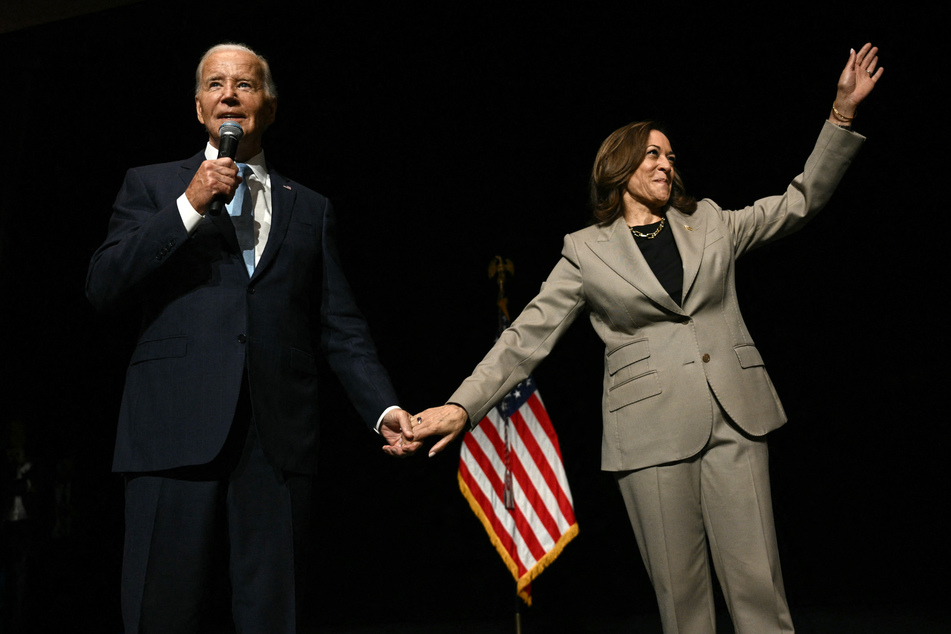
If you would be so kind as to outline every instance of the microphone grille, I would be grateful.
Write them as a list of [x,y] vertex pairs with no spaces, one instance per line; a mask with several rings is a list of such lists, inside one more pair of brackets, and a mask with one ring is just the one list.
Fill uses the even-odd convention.
[[243,130],[238,123],[230,121],[225,121],[219,128],[219,136],[222,137],[228,136],[232,137],[239,142],[243,135]]

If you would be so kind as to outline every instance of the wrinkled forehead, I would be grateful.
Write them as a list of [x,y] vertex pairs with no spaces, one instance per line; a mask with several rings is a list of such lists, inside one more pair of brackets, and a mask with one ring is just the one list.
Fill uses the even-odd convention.
[[208,57],[202,68],[202,80],[219,77],[236,77],[253,78],[259,80],[263,79],[263,67],[258,57],[243,51],[219,51]]

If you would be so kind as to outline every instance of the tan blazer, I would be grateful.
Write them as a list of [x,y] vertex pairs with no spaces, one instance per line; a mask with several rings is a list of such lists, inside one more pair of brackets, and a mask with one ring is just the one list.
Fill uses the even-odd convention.
[[541,290],[448,401],[465,406],[471,421],[479,422],[490,408],[536,367],[583,309],[588,309],[592,325],[605,344],[602,410],[603,419],[602,468],[609,471],[631,470],[691,457],[704,447],[711,432],[713,417],[712,393],[738,427],[757,437],[785,424],[786,415],[740,312],[735,290],[734,261],[752,249],[801,228],[826,203],[865,138],[826,122],[801,174],[795,178],[782,195],[760,199],[747,208],[729,212],[704,198],[691,216],[670,208],[666,215],[684,264],[682,308],[668,296],[641,254],[622,217],[606,227],[592,226],[566,236],[561,258]]

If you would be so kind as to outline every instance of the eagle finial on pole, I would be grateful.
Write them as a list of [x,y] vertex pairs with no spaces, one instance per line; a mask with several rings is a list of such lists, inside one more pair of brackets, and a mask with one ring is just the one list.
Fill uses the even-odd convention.
[[507,298],[505,290],[505,285],[506,275],[514,275],[514,265],[510,259],[497,255],[490,263],[488,269],[488,276],[497,280],[498,288],[497,305],[504,316],[508,323],[512,322],[507,308]]

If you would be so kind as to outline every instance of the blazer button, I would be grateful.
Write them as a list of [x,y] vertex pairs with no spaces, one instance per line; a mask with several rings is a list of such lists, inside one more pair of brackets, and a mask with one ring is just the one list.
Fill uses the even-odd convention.
[[248,293],[253,295],[255,293],[255,289],[253,286],[248,288]]
[[705,354],[702,356],[702,360],[704,363],[708,363],[710,360],[710,356],[709,354]]
[[246,343],[246,335],[244,334],[239,334],[237,337],[237,341],[242,344]]

